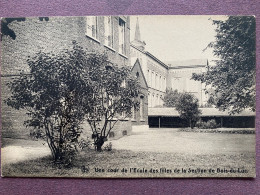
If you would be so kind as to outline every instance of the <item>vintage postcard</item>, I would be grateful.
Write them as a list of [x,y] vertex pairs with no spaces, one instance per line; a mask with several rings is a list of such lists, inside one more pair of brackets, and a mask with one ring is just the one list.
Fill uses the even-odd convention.
[[255,177],[255,125],[256,29],[255,16],[147,16],[96,16],[72,17],[1,18],[1,138],[1,177],[72,177],[95,178],[151,178],[204,177]]

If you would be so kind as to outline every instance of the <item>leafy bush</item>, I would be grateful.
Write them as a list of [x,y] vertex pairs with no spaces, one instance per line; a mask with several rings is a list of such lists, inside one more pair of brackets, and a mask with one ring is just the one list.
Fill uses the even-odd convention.
[[78,142],[78,145],[81,150],[88,149],[91,147],[92,143],[92,142],[87,136],[87,139],[85,139],[81,138]]
[[196,127],[197,127],[201,129],[214,129],[218,127],[217,123],[216,123],[215,119],[212,119],[206,122],[199,120],[201,121],[197,122]]

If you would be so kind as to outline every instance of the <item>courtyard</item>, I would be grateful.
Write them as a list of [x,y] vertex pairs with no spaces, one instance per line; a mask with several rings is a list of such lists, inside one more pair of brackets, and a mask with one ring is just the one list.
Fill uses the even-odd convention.
[[[2,176],[18,176],[25,177],[29,176],[58,177],[152,177],[155,176],[150,171],[166,170],[168,173],[157,173],[155,177],[181,177],[186,176],[190,177],[213,176],[223,177],[227,176],[232,177],[240,176],[241,177],[255,174],[255,134],[227,134],[213,133],[183,132],[178,129],[151,129],[144,131],[133,131],[131,135],[125,136],[119,139],[106,142],[105,144],[112,143],[112,151],[97,152],[92,149],[81,151],[76,158],[73,167],[68,169],[53,166],[49,149],[43,141],[17,140],[9,140],[4,146],[1,151],[2,165]],[[128,174],[123,174],[120,172],[108,172],[108,170],[120,170],[123,168],[132,168],[139,171]],[[182,173],[177,173],[173,171],[183,168],[189,170],[193,170],[196,172]],[[207,170],[211,169],[219,170],[217,173],[201,173],[195,171]],[[224,172],[227,170],[238,170],[239,168],[240,173],[236,173]],[[87,167],[90,172],[81,171]],[[142,173],[147,169],[147,173]],[[242,174],[241,170],[246,171]]]
[[231,154],[253,152],[255,151],[255,134],[234,134],[224,133],[226,134],[218,133],[208,133],[186,132],[179,131],[179,129],[163,128],[151,128],[148,130],[138,131],[133,131],[132,136],[127,136],[117,140],[112,140],[113,148],[118,149],[122,149],[136,151],[163,152],[173,153],[190,154]]

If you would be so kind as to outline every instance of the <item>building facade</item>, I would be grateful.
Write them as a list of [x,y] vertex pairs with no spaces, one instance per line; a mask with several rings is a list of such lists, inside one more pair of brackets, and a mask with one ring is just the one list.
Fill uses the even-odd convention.
[[207,59],[203,60],[193,60],[181,61],[163,62],[149,52],[145,50],[146,43],[141,40],[140,29],[138,19],[137,19],[135,31],[135,36],[133,41],[131,41],[130,48],[131,64],[133,65],[138,58],[139,60],[146,80],[148,85],[148,107],[163,107],[163,100],[162,100],[167,88],[170,89],[177,90],[180,92],[189,92],[195,95],[198,99],[201,106],[207,104],[207,97],[205,93],[205,86],[200,82],[192,80],[191,77],[193,73],[200,73],[206,70],[208,63]]
[[167,87],[180,92],[188,92],[194,95],[199,101],[200,106],[202,106],[207,105],[208,97],[208,95],[204,93],[206,88],[205,84],[204,84],[199,81],[194,81],[196,80],[191,79],[193,73],[197,73],[197,74],[205,72],[208,66],[208,60],[206,59],[194,59],[196,60],[176,61],[167,62],[167,64],[169,68],[168,72]]
[[167,89],[177,90],[179,92],[187,92],[192,94],[199,100],[200,110],[202,111],[201,120],[205,122],[214,119],[219,127],[232,128],[255,128],[255,113],[248,110],[245,110],[239,114],[230,115],[227,111],[223,112],[213,107],[208,107],[208,96],[205,92],[206,87],[203,83],[191,79],[193,73],[202,73],[207,71],[209,64],[207,59],[197,59],[178,61],[173,61],[163,62],[150,53],[145,49],[146,43],[141,39],[139,23],[137,18],[137,21],[135,31],[135,36],[133,41],[131,41],[130,48],[131,64],[133,64],[138,58],[140,62],[140,66],[144,72],[144,76],[147,82],[148,90],[148,123],[150,128],[172,128],[189,127],[189,123],[185,120],[180,118],[179,114],[175,108],[169,108],[163,107],[163,101],[162,99]]
[[138,79],[140,86],[139,98],[140,106],[139,104],[139,109],[136,109],[132,108],[132,115],[131,119],[133,128],[143,130],[147,130],[148,128],[148,86],[141,67],[139,60],[136,60],[136,61],[133,67],[132,68],[132,74]]
[[[130,66],[130,16],[88,16],[86,17],[49,17],[48,20],[41,20],[38,18],[26,18],[25,21],[14,21],[9,24],[9,28],[13,30],[16,35],[16,39],[14,40],[9,36],[2,36],[2,68],[1,72],[2,90],[2,137],[24,137],[28,136],[29,132],[23,124],[23,123],[27,118],[25,111],[15,110],[5,104],[4,100],[10,96],[10,92],[6,84],[21,73],[28,72],[28,67],[27,62],[28,56],[34,56],[36,52],[42,51],[46,52],[50,52],[54,51],[58,52],[64,49],[72,47],[72,42],[75,41],[81,46],[91,52],[106,53],[110,62],[118,65],[119,66]],[[119,137],[126,134],[131,131],[132,120],[123,120],[115,126],[114,137]],[[147,112],[143,117],[148,122]],[[146,98],[144,94],[142,98]]]
[[141,38],[139,26],[138,19],[137,20],[135,32],[135,37],[133,41],[131,43],[130,48],[131,64],[135,63],[136,60],[139,59],[141,67],[143,71],[148,87],[148,107],[153,107],[160,106],[164,105],[162,99],[166,91],[168,72],[168,66],[157,58],[147,51],[145,49],[145,45],[146,45],[144,41],[141,41]]

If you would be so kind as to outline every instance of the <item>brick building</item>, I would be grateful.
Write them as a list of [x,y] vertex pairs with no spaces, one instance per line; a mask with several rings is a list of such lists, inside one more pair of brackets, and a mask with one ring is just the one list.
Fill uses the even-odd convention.
[[148,129],[148,86],[142,69],[140,63],[138,59],[137,59],[133,67],[132,68],[132,73],[138,78],[141,88],[139,96],[140,100],[140,106],[139,110],[133,110],[132,108],[132,117],[131,122],[132,120],[132,126],[136,128],[137,129]]
[[[23,122],[26,118],[25,111],[14,110],[6,105],[4,101],[10,94],[6,85],[6,83],[21,73],[29,70],[26,61],[29,56],[33,56],[36,52],[41,51],[47,52],[54,51],[58,52],[66,48],[72,47],[72,41],[75,41],[84,48],[91,52],[107,53],[109,61],[120,66],[130,66],[130,16],[88,16],[86,17],[51,17],[46,20],[39,20],[39,18],[28,18],[24,21],[14,21],[9,24],[9,28],[15,32],[16,36],[15,40],[8,36],[2,36],[2,67],[1,71],[2,91],[2,137],[9,137],[14,138],[27,137],[29,131],[23,126]],[[119,137],[128,132],[131,132],[131,119],[127,120],[121,121],[115,127],[114,137]],[[146,121],[148,121],[147,114],[143,116]],[[144,92],[141,97],[145,99]]]

